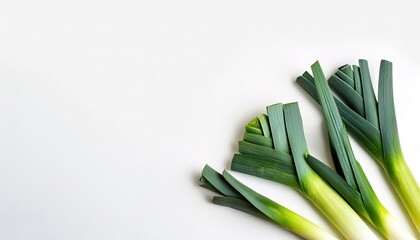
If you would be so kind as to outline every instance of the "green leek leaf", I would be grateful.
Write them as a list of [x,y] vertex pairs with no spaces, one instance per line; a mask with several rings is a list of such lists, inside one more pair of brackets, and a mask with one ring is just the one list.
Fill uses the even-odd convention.
[[341,79],[333,75],[328,82],[330,87],[339,94],[343,101],[360,115],[364,116],[364,102],[362,97],[352,88]]
[[256,144],[272,148],[273,146],[273,141],[271,138],[256,134],[246,132],[245,134],[244,132],[244,141],[245,141]]
[[231,169],[235,171],[255,176],[276,182],[283,184],[296,189],[300,189],[298,180],[294,166],[289,164],[268,158],[257,156],[241,154],[234,154],[231,164]]
[[353,89],[354,89],[355,86],[354,81],[353,79],[348,76],[343,72],[340,70],[338,70],[335,75],[337,77],[343,79],[344,82]]
[[278,151],[289,153],[289,145],[287,140],[286,131],[284,127],[283,105],[281,104],[276,104],[267,107],[268,118],[270,123],[270,129],[271,129],[274,146],[274,148]]
[[378,104],[379,112],[380,128],[383,150],[383,157],[384,167],[390,180],[417,228],[418,232],[420,232],[420,189],[412,173],[407,165],[402,152],[400,144],[394,105],[392,75],[392,63],[382,59],[380,67]]
[[[360,68],[356,65],[353,65],[353,70],[354,76],[353,78],[355,82],[355,89],[358,94],[363,97],[361,82]],[[364,116],[364,113],[361,115]]]
[[354,79],[354,74],[352,69],[350,65],[346,64],[338,68],[341,71],[348,77],[352,79],[353,81]]
[[364,100],[365,106],[365,115],[367,120],[374,126],[378,129],[379,127],[379,123],[377,109],[377,103],[371,80],[369,71],[368,62],[365,60],[361,59],[359,61],[361,76],[361,81]]
[[256,144],[247,142],[245,141],[239,141],[238,143],[239,151],[240,153],[258,156],[270,158],[278,161],[282,161],[288,164],[293,165],[294,165],[292,157],[288,154],[283,152],[277,151],[275,149],[261,145]]

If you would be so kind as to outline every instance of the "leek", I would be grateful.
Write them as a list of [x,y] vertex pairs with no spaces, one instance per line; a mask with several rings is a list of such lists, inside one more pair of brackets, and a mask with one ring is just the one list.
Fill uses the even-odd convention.
[[350,144],[346,129],[340,117],[340,115],[328,86],[328,84],[318,61],[312,67],[316,87],[322,109],[328,128],[331,146],[337,159],[338,167],[343,171],[343,177],[352,188],[359,192],[365,209],[362,213],[387,239],[415,239],[410,234],[403,230],[400,224],[391,215],[378,199],[366,177],[360,165],[356,160]]
[[383,60],[380,67],[378,103],[380,128],[383,152],[383,166],[394,188],[400,197],[418,230],[420,233],[420,189],[404,158],[400,145],[397,125],[394,106],[392,82],[392,63]]
[[[398,132],[393,99],[392,76],[392,63],[385,60],[381,61],[379,80],[378,102],[376,99],[373,89],[369,71],[367,60],[359,60],[360,67],[353,66],[354,79],[360,79],[361,83],[361,87],[353,89],[347,91],[353,91],[363,98],[364,113],[362,115],[354,106],[360,101],[356,100],[350,103],[351,99],[341,101],[338,97],[344,99],[340,89],[330,84],[330,87],[335,91],[337,95],[334,99],[342,120],[349,131],[362,146],[380,163],[387,175],[393,187],[397,193],[415,225],[419,233],[420,231],[420,189],[404,158],[399,141]],[[306,71],[302,76],[298,77],[297,82],[314,99],[319,102],[313,78]]]
[[[304,158],[309,155],[303,131],[302,121],[297,103],[285,104],[287,105],[277,104],[267,107],[268,114],[269,126],[263,127],[267,122],[258,121],[258,117],[251,121],[245,128],[244,141],[239,141],[239,152],[242,154],[235,154],[232,161],[232,170],[238,171],[278,182],[294,188],[310,199],[344,236],[348,239],[376,239],[375,235],[357,214],[339,194],[327,183],[309,166]],[[253,142],[245,140],[247,134],[256,134]],[[261,130],[258,134],[249,132],[250,126]],[[272,147],[266,144],[271,138],[265,136],[272,136]],[[264,129],[268,129],[272,132],[269,134],[264,134]]]
[[234,178],[233,176],[226,171],[223,172],[223,176],[207,165],[203,168],[201,180],[203,186],[217,192],[223,196],[215,196],[212,201],[216,204],[233,208],[267,220],[272,220],[284,228],[301,236],[306,239],[323,240],[334,240],[338,239],[317,225],[294,212],[280,205],[266,197],[254,191]]

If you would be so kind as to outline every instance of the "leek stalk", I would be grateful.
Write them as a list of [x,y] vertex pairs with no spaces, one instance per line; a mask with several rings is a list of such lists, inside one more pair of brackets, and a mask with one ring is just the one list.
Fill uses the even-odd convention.
[[[305,159],[309,154],[307,149],[306,142],[303,131],[303,126],[302,121],[297,103],[284,104],[277,104],[267,107],[269,127],[263,127],[265,123],[258,121],[258,117],[251,121],[245,128],[247,132],[251,125],[257,129],[262,129],[258,136],[257,141],[250,142],[245,140],[245,136],[250,132],[244,134],[244,140],[239,142],[239,154],[234,155],[231,166],[232,170],[275,181],[289,186],[299,191],[311,201],[331,222],[347,239],[376,239],[375,235],[358,215],[338,193],[315,172],[307,163]],[[264,144],[270,139],[269,135],[274,138],[277,136],[277,140],[272,139],[273,147]],[[268,129],[272,132],[270,134],[264,134],[264,129]]]
[[350,144],[346,129],[340,117],[339,112],[327,83],[319,62],[316,62],[312,67],[316,87],[320,103],[327,125],[330,138],[331,147],[337,159],[338,166],[343,172],[343,177],[355,190],[359,192],[365,209],[365,217],[388,239],[414,239],[409,233],[405,231],[391,215],[378,199],[371,186],[360,165],[356,160]]
[[306,239],[321,240],[337,240],[337,238],[317,225],[307,219],[260,194],[243,184],[226,171],[221,175],[209,166],[207,165],[203,168],[201,180],[202,186],[210,189],[218,193],[223,196],[215,196],[212,201],[216,204],[233,208],[246,213],[268,220],[270,219],[282,227],[301,236]]
[[[348,89],[363,97],[363,102],[364,112],[362,115],[355,106],[361,101],[357,100],[350,103],[351,99],[345,101],[341,92],[334,84],[330,85],[337,95],[334,99],[342,120],[349,131],[355,138],[377,161],[383,168],[391,183],[409,214],[419,233],[420,233],[420,189],[404,158],[400,145],[394,106],[392,80],[392,63],[382,59],[380,68],[379,81],[378,102],[376,99],[373,89],[369,71],[367,60],[359,60],[360,67],[353,66],[354,79],[360,79],[362,88]],[[315,100],[319,103],[319,99],[312,76],[306,72],[303,75],[297,78],[297,83]],[[342,81],[347,82],[343,78]],[[342,102],[339,98],[343,98]]]

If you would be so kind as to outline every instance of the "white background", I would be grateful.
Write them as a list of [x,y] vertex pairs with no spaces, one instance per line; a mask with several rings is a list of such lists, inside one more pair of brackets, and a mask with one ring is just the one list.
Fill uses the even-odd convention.
[[[420,132],[418,111],[420,79],[420,26],[420,1],[204,1],[29,1],[8,1],[0,0],[0,239],[300,239],[275,225],[237,211],[210,204],[212,193],[197,186],[201,168],[207,163],[219,170],[229,167],[229,162],[246,123],[272,103],[299,101],[310,152],[330,164],[325,131],[318,107],[293,81],[315,61],[319,59],[328,75],[339,66],[346,63],[356,64],[359,58],[370,60],[373,83],[377,83],[379,61],[384,58],[394,62],[395,97],[401,141],[408,164],[417,176],[420,172],[418,136]],[[334,231],[304,198],[291,190],[271,182],[235,173],[238,178],[257,190],[330,230]],[[354,150],[381,200],[409,231],[413,231],[379,167],[358,145],[354,143]]]

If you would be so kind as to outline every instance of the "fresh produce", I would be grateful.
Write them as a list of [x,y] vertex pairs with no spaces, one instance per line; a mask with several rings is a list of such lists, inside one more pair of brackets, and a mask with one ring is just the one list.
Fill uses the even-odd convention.
[[[372,85],[367,60],[359,60],[359,66],[353,66],[353,69],[348,65],[341,67],[336,74],[329,81],[330,88],[334,90],[337,96],[334,99],[342,120],[349,131],[355,138],[377,161],[382,166],[395,190],[403,203],[418,231],[420,232],[420,189],[404,158],[400,144],[397,126],[393,96],[392,75],[392,63],[385,60],[381,61],[379,77],[379,87],[378,102],[376,99]],[[313,98],[319,103],[319,99],[314,80],[310,74],[306,72],[303,75],[297,78],[297,83]],[[342,71],[346,68],[346,74]]]
[[[310,200],[331,222],[347,239],[377,239],[375,235],[365,223],[341,196],[327,183],[307,164],[305,159],[308,155],[308,151],[303,131],[303,126],[297,102],[288,104],[275,104],[267,107],[267,111],[268,115],[261,115],[252,120],[245,128],[244,140],[239,142],[239,154],[234,155],[231,166],[232,170],[275,181],[289,186],[297,190]],[[353,231],[356,227],[359,231]]]
[[[366,218],[388,239],[414,239],[396,220],[382,204],[379,200],[369,182],[360,165],[356,160],[347,133],[347,131],[342,121],[325,77],[318,61],[312,67],[312,71],[314,75],[316,89],[319,97],[319,101],[322,109],[327,126],[330,142],[331,152],[334,152],[333,156],[336,168],[340,169],[341,175],[349,185],[353,189],[360,195],[364,209],[357,211]],[[339,193],[342,187],[338,184],[336,179],[330,178],[330,183]],[[352,205],[353,198],[345,198]]]
[[[378,102],[376,99],[371,80],[367,61],[361,59],[358,66],[344,65],[327,81],[318,61],[312,65],[312,75],[306,72],[297,78],[297,83],[316,101],[320,104],[328,130],[328,139],[335,170],[331,168],[310,154],[307,147],[298,103],[276,104],[267,107],[267,114],[261,114],[246,125],[243,139],[238,144],[239,153],[234,154],[231,165],[232,170],[277,182],[293,188],[309,199],[346,239],[378,239],[366,223],[370,224],[387,239],[414,239],[409,232],[404,229],[379,200],[354,154],[347,133],[347,129],[383,167],[417,228],[420,232],[420,190],[404,159],[399,141],[393,98],[392,79],[392,63],[382,60],[380,69]],[[212,198],[215,204],[231,207],[275,222],[281,226],[307,239],[336,239],[332,235],[308,220],[254,191],[237,180],[227,170],[220,174],[206,165],[202,171],[201,185],[223,195]]]
[[328,240],[336,240],[337,238],[305,218],[254,191],[240,182],[225,170],[222,175],[207,165],[203,168],[201,180],[202,186],[212,190],[223,196],[214,196],[212,202],[219,205],[226,206],[260,217],[267,220],[272,220],[284,228],[301,236],[307,239]]

